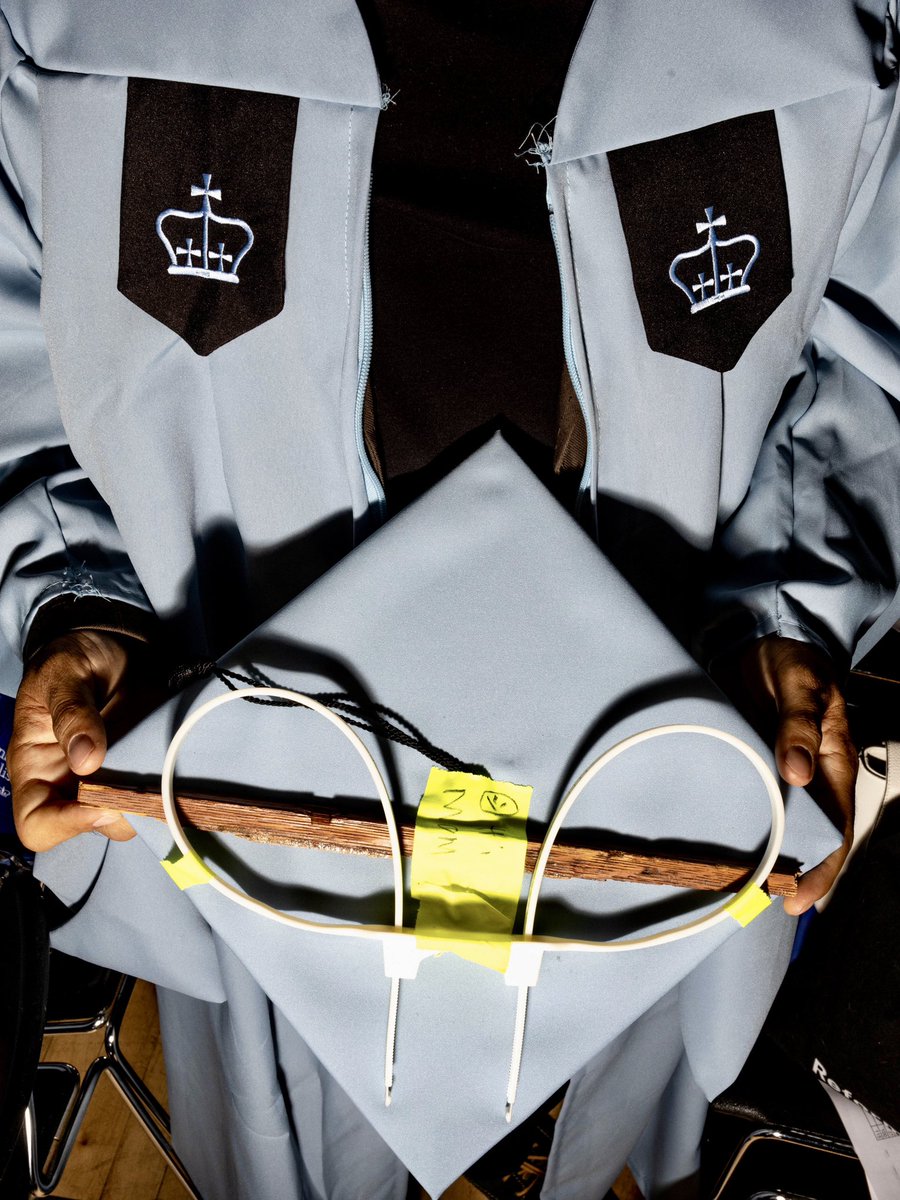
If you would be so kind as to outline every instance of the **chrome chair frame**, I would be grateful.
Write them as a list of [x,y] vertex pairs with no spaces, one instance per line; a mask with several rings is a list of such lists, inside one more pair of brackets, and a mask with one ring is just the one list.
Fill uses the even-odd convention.
[[172,1144],[169,1118],[166,1111],[140,1078],[120,1049],[120,1031],[136,981],[133,977],[121,975],[110,1000],[101,1011],[85,1018],[47,1020],[43,1034],[76,1034],[103,1031],[103,1046],[82,1077],[74,1066],[66,1063],[40,1062],[37,1074],[52,1072],[69,1076],[72,1095],[54,1135],[50,1151],[42,1163],[38,1144],[36,1112],[33,1095],[25,1114],[24,1130],[33,1195],[37,1197],[51,1196],[61,1180],[97,1084],[104,1074],[108,1075],[169,1168],[174,1172],[192,1200],[202,1199]]

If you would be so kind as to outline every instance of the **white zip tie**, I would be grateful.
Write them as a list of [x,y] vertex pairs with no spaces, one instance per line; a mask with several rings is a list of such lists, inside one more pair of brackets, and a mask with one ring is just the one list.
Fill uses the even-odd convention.
[[392,1101],[392,1096],[396,1034],[397,1025],[400,978],[394,975],[391,980],[388,1021],[386,1038],[384,1070],[385,1076],[385,1106],[389,1107]]
[[525,1025],[529,990],[529,985],[519,985],[518,991],[513,1045],[507,1089],[505,1112],[506,1123],[511,1123],[513,1110],[518,1088],[524,1044]]
[[[161,787],[164,816],[180,853],[201,864],[211,888],[255,914],[305,932],[380,941],[385,948],[386,966],[391,952],[391,978],[384,1060],[385,1105],[391,1105],[400,978],[414,978],[420,960],[436,952],[417,949],[415,931],[403,927],[403,867],[399,836],[387,786],[373,756],[352,727],[343,718],[313,698],[284,687],[256,686],[236,689],[210,699],[189,714],[172,739],[163,764]],[[201,860],[186,837],[175,803],[174,778],[177,756],[188,735],[203,718],[219,706],[242,698],[277,697],[318,713],[345,735],[361,758],[375,786],[385,816],[391,845],[394,892],[394,926],[326,924],[285,913],[249,896],[219,877]],[[662,725],[633,735],[614,745],[591,763],[567,793],[553,817],[537,859],[527,899],[523,935],[512,937],[507,983],[518,985],[516,1020],[505,1112],[507,1122],[511,1122],[521,1069],[529,987],[537,982],[543,951],[616,952],[647,948],[699,934],[728,917],[733,897],[704,917],[656,934],[613,942],[601,942],[533,935],[537,903],[547,862],[560,828],[573,803],[600,770],[625,751],[642,742],[668,734],[695,732],[730,744],[748,759],[765,783],[770,800],[772,819],[770,837],[762,860],[743,890],[759,886],[767,877],[780,851],[784,830],[784,807],[776,778],[759,754],[736,736],[706,725]]]
[[[586,942],[577,940],[532,938],[538,899],[549,855],[568,812],[587,786],[602,769],[626,751],[648,740],[672,734],[698,734],[722,741],[738,750],[753,766],[765,785],[770,802],[771,826],[768,842],[761,861],[742,890],[758,887],[765,881],[776,861],[783,841],[785,822],[784,806],[778,782],[769,766],[757,752],[737,736],[709,726],[689,724],[670,724],[648,729],[625,738],[595,759],[570,788],[556,811],[543,841],[535,866],[527,899],[522,942],[535,948],[531,953],[541,957],[544,945],[555,952],[575,949],[597,952],[617,952],[654,947],[701,933],[729,918],[734,896],[705,916],[654,934],[611,942]],[[520,984],[506,1107],[506,1120],[510,1122],[517,1093],[524,1045],[528,982]]]
[[[213,697],[191,713],[177,731],[169,746],[163,765],[161,788],[164,814],[174,840],[182,854],[195,860],[200,858],[187,839],[175,806],[174,779],[176,759],[183,743],[195,726],[214,709],[238,699],[261,697],[281,698],[318,713],[344,734],[361,758],[376,788],[388,828],[392,858],[394,898],[394,927],[323,924],[290,915],[252,898],[219,877],[204,863],[209,875],[208,883],[218,892],[249,910],[279,923],[308,932],[384,940],[384,934],[403,930],[403,910],[404,896],[402,857],[397,826],[386,784],[371,753],[351,726],[337,714],[309,696],[282,687],[261,686],[242,688]],[[399,994],[399,977],[391,980],[384,1066],[385,1104],[390,1105],[393,1082],[394,1051]]]

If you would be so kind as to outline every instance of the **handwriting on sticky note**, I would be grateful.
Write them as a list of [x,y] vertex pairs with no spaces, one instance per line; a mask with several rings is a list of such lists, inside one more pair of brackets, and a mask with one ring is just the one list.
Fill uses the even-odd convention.
[[500,971],[505,970],[509,953],[509,943],[522,886],[527,843],[525,827],[532,788],[478,776],[432,768],[417,814],[412,859],[412,896],[421,902],[416,923],[417,943],[424,948],[450,951]]
[[513,797],[497,791],[489,790],[482,794],[480,806],[483,811],[501,816],[518,814],[519,806]]

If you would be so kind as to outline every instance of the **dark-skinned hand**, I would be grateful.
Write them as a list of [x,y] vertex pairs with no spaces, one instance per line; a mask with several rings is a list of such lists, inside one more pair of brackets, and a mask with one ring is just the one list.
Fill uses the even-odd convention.
[[36,851],[46,850],[82,832],[95,831],[120,842],[133,837],[135,832],[121,813],[82,806],[76,800],[78,777],[90,775],[100,767],[106,754],[108,735],[147,708],[158,689],[150,680],[147,651],[143,644],[127,637],[100,631],[77,631],[51,641],[29,664],[18,691],[8,761],[17,833],[25,846]]
[[723,684],[762,732],[773,740],[778,771],[786,783],[807,788],[843,836],[842,846],[801,877],[796,897],[784,899],[785,911],[796,915],[806,911],[832,887],[852,844],[857,755],[850,736],[845,701],[830,657],[817,647],[797,640],[771,635],[758,640],[745,649]]
[[[28,667],[18,693],[8,760],[17,830],[24,844],[34,850],[46,850],[82,832],[96,830],[115,840],[128,840],[135,832],[120,813],[99,811],[76,803],[77,777],[89,775],[100,767],[107,749],[107,726],[150,706],[154,687],[148,683],[147,670],[134,667],[144,659],[144,647],[130,639],[105,632],[80,631],[52,641]],[[787,783],[808,788],[844,836],[842,846],[801,878],[797,895],[784,901],[786,911],[798,915],[829,891],[849,851],[852,840],[857,757],[849,733],[845,704],[830,658],[814,645],[772,635],[752,643],[722,675],[720,682],[753,721],[774,739],[777,768]]]

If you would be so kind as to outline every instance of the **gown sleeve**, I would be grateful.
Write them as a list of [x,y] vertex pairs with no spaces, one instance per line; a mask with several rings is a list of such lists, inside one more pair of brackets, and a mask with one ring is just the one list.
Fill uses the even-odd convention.
[[807,341],[766,434],[748,492],[733,516],[720,528],[709,594],[710,619],[700,644],[707,662],[757,637],[772,633],[820,644],[844,668],[867,652],[900,615],[900,163],[900,113],[897,101],[897,63],[889,38],[880,63],[881,87],[874,91],[873,108],[882,110],[881,133],[862,182],[849,209],[830,278]]
[[0,14],[0,631],[12,650],[26,657],[59,633],[76,628],[111,629],[145,638],[153,626],[152,610],[125,550],[110,509],[79,466],[67,444],[40,314],[42,262],[40,130],[36,78]]

